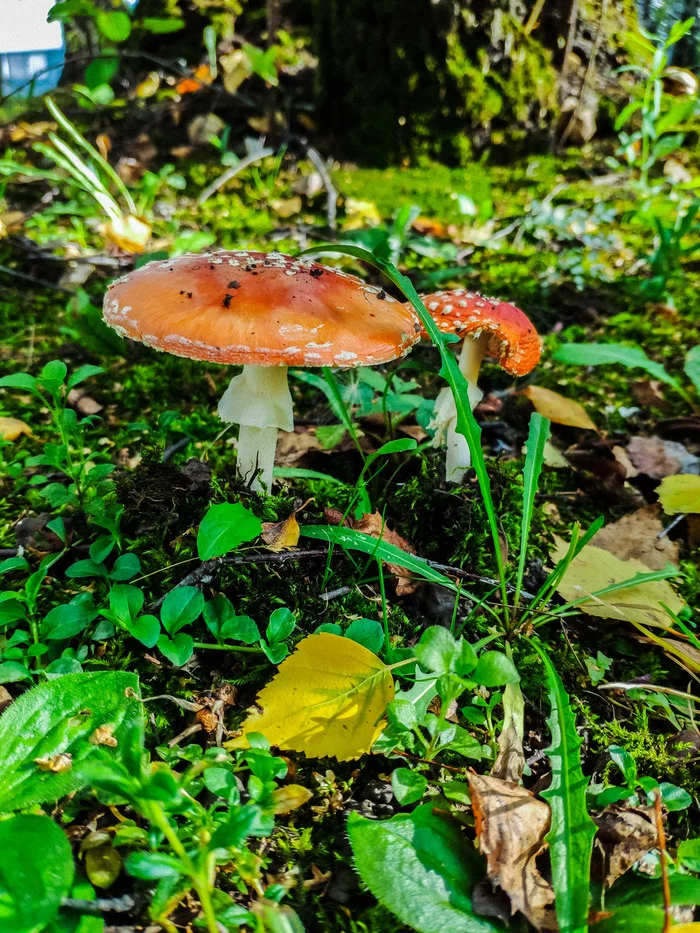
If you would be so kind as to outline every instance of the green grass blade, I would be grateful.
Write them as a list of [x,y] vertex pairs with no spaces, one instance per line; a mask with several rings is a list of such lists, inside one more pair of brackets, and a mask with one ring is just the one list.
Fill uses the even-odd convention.
[[356,550],[386,562],[402,566],[420,578],[443,586],[454,592],[458,592],[458,587],[450,578],[430,567],[426,561],[383,540],[348,528],[322,525],[315,525],[301,527],[301,536],[322,540],[349,550]]
[[377,267],[397,286],[413,306],[429,337],[439,350],[442,362],[441,376],[447,381],[453,392],[457,413],[457,431],[464,436],[470,449],[472,465],[476,473],[487,516],[499,581],[503,606],[508,607],[508,596],[505,574],[505,564],[501,549],[498,520],[493,502],[489,477],[481,445],[481,430],[472,412],[468,396],[468,383],[459,369],[457,361],[449,349],[449,340],[442,334],[418,295],[412,282],[392,265],[377,258],[370,252],[359,247],[339,244],[331,246],[314,247],[299,254],[308,255],[324,253],[346,254]]
[[98,150],[89,143],[78,131],[58,107],[51,98],[47,97],[45,101],[47,108],[57,122],[74,141],[80,147],[99,165],[102,170],[111,180],[124,199],[130,214],[137,215],[136,207],[132,197],[126,186],[115,170],[101,155]]
[[550,433],[550,422],[541,415],[535,412],[531,415],[527,445],[527,451],[523,471],[523,503],[521,523],[520,549],[515,587],[515,594],[513,602],[514,613],[517,612],[525,569],[530,529],[534,507],[535,497],[544,460],[544,449]]
[[557,917],[561,933],[586,933],[588,926],[590,877],[590,865],[596,826],[586,809],[586,789],[588,782],[582,771],[580,757],[581,740],[576,731],[575,717],[565,688],[551,661],[543,649],[533,642],[533,646],[540,656],[546,669],[551,713],[547,721],[551,736],[551,745],[544,750],[550,761],[552,772],[551,786],[540,794],[549,802],[551,810],[551,829],[545,838],[550,848],[552,879],[555,895]]
[[565,556],[560,560],[539,589],[526,613],[528,615],[536,612],[539,606],[547,601],[572,562],[584,547],[604,525],[604,516],[599,516],[588,529],[582,537],[580,537],[580,526],[577,522],[572,526],[569,547]]

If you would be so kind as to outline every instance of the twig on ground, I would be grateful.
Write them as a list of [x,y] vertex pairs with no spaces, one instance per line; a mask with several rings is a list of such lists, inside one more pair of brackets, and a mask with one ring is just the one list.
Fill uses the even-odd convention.
[[242,171],[249,166],[269,156],[273,155],[275,150],[269,147],[265,147],[251,153],[232,166],[207,187],[200,195],[197,200],[197,204],[201,206],[218,190]]
[[[212,582],[219,569],[224,566],[230,566],[259,563],[280,564],[305,557],[319,558],[327,556],[329,550],[325,549],[316,549],[294,550],[277,553],[273,552],[252,554],[244,556],[226,556],[207,560],[177,583],[173,589],[185,586],[191,586],[204,585]],[[167,594],[165,594],[150,605],[149,612],[153,611],[161,605]]]
[[323,183],[327,196],[327,227],[333,231],[336,227],[336,218],[338,195],[338,191],[334,186],[326,165],[320,153],[304,139],[300,139],[299,142],[303,147],[309,160],[318,172]]

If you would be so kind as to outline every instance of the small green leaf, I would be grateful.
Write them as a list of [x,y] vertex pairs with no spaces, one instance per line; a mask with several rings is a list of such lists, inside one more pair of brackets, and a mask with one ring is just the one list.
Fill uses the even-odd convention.
[[432,626],[424,631],[418,643],[415,647],[415,655],[423,668],[436,674],[442,676],[455,670],[455,666],[460,655],[460,645],[448,630],[442,626]]
[[118,584],[111,587],[109,593],[109,603],[111,611],[119,622],[127,623],[135,618],[142,609],[145,599],[144,593],[137,587],[125,584]]
[[204,597],[198,588],[191,586],[180,586],[170,591],[166,596],[161,607],[160,615],[163,626],[172,636],[183,627],[195,621],[200,615],[204,607]]
[[167,34],[182,30],[185,26],[185,20],[173,17],[144,17],[140,24],[144,29],[156,35],[161,34]]
[[504,653],[496,651],[486,651],[481,654],[471,677],[478,684],[490,688],[518,682],[520,678],[515,665]]
[[373,653],[378,654],[381,649],[384,642],[384,633],[382,625],[375,620],[361,618],[353,621],[344,632],[345,637],[352,639],[365,647]]
[[192,637],[186,633],[180,632],[171,639],[165,635],[160,636],[157,643],[158,647],[161,652],[174,666],[179,667],[183,666],[192,656],[194,648],[194,641]]
[[637,771],[636,764],[632,756],[622,747],[615,745],[608,746],[608,752],[612,760],[622,773],[629,789],[634,789],[637,779]]
[[282,607],[274,611],[270,616],[269,622],[266,631],[266,637],[269,643],[281,642],[290,636],[296,625],[295,615],[288,608]]
[[17,388],[34,392],[36,388],[36,378],[26,373],[17,373],[9,375],[0,378],[0,387],[11,388]]
[[109,575],[111,581],[126,581],[131,579],[139,573],[141,568],[138,556],[134,553],[129,552],[121,555],[117,558]]
[[178,859],[165,853],[151,852],[130,852],[125,862],[125,868],[130,875],[144,880],[151,881],[166,878],[178,878],[184,871],[182,864]]
[[209,560],[226,554],[242,543],[252,540],[262,532],[262,526],[260,520],[240,503],[224,503],[211,506],[205,515],[200,525],[197,537],[197,545],[198,555],[201,560]]
[[54,607],[45,617],[41,626],[41,634],[43,639],[50,641],[69,639],[83,631],[87,626],[89,619],[88,614],[82,606],[73,604],[68,604]]
[[143,615],[134,620],[130,621],[124,623],[129,633],[146,647],[151,648],[157,644],[161,631],[159,620],[154,615]]
[[129,17],[124,11],[100,11],[96,17],[96,21],[98,28],[106,38],[113,42],[123,42],[128,38],[131,32],[131,21]]
[[408,768],[398,768],[393,771],[391,778],[392,789],[397,800],[403,807],[421,800],[428,786],[428,780],[421,774]]
[[71,848],[64,832],[48,816],[32,815],[19,815],[0,822],[0,918],[3,933],[33,933],[42,929],[56,917],[62,900],[70,891],[75,870]]

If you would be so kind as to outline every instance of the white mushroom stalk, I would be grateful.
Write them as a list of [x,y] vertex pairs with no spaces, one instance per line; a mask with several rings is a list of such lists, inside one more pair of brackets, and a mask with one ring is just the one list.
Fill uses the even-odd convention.
[[272,366],[244,365],[241,373],[232,379],[218,405],[218,414],[223,421],[240,425],[237,452],[237,472],[244,479],[249,481],[253,490],[257,492],[271,491],[278,430],[293,431],[293,413],[292,400],[288,385],[286,366]]
[[[466,438],[457,431],[457,409],[451,388],[447,386],[442,389],[437,397],[431,426],[435,431],[433,446],[446,446],[446,481],[460,484],[471,463],[471,456]],[[468,336],[464,339],[459,359],[459,368],[468,383],[468,396],[472,411],[483,397],[483,393],[477,386],[478,375],[491,338],[489,331],[484,331]]]

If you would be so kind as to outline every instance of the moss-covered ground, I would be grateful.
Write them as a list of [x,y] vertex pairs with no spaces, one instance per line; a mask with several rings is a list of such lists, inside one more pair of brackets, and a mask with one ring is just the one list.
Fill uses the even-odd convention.
[[[690,263],[676,274],[665,296],[652,299],[644,288],[655,243],[653,230],[635,215],[637,197],[632,186],[602,176],[601,154],[539,155],[504,166],[371,170],[339,165],[333,176],[341,195],[340,234],[389,224],[404,204],[420,207],[420,221],[399,246],[398,261],[422,291],[460,285],[513,302],[526,311],[544,338],[542,363],[518,385],[492,362],[482,370],[482,389],[496,403],[479,414],[505,554],[518,554],[523,448],[532,405],[517,391],[530,384],[552,389],[585,406],[599,433],[555,424],[552,443],[561,451],[578,451],[566,466],[545,467],[534,513],[526,588],[540,586],[555,534],[567,538],[573,522],[586,527],[600,514],[611,522],[655,497],[653,481],[603,484],[600,462],[611,463],[611,449],[632,437],[660,434],[698,448],[697,408],[667,386],[649,388],[649,376],[614,366],[585,369],[555,362],[552,355],[563,342],[635,343],[692,391],[681,369],[700,327],[700,272]],[[85,448],[118,467],[112,494],[122,505],[126,549],[139,555],[147,604],[161,597],[197,565],[196,528],[210,502],[241,501],[264,521],[281,520],[308,498],[301,524],[323,521],[324,509],[346,509],[362,463],[347,438],[327,450],[294,451],[286,462],[342,479],[343,484],[301,477],[285,480],[274,497],[261,500],[236,479],[232,435],[215,417],[216,403],[232,374],[228,369],[159,354],[141,345],[110,346],[90,309],[77,314],[70,294],[71,242],[84,237],[84,253],[106,253],[95,227],[57,214],[28,218],[22,231],[0,240],[0,369],[36,373],[51,359],[62,359],[71,369],[90,362],[106,369],[84,387],[100,409],[85,434]],[[696,756],[678,753],[674,738],[691,723],[639,699],[598,691],[587,665],[601,651],[611,662],[604,679],[624,682],[638,677],[685,691],[688,677],[666,654],[642,640],[628,624],[581,615],[541,630],[571,696],[585,735],[585,770],[592,774],[609,744],[623,745],[635,756],[639,773],[681,785],[696,798],[700,791]],[[387,770],[386,762],[300,761],[295,781],[315,789],[314,810],[296,810],[285,820],[263,858],[271,877],[308,879],[312,867],[332,875],[335,894],[329,899],[318,886],[296,885],[288,899],[312,931],[398,931],[405,928],[366,894],[357,892],[338,799],[362,799],[368,783]],[[287,215],[300,167],[264,162],[258,175],[244,174],[200,207],[194,198],[222,169],[192,157],[183,167],[186,189],[164,194],[153,248],[171,250],[184,231],[206,235],[215,247],[293,251],[325,239],[323,192]],[[471,474],[459,489],[445,485],[441,452],[423,446],[418,453],[392,455],[367,491],[373,508],[424,557],[487,579],[495,575],[492,546],[478,489]],[[297,617],[297,637],[311,632],[322,622],[344,625],[352,618],[381,616],[376,566],[337,551],[331,558],[227,566],[212,587],[228,596],[238,611],[264,624],[273,609],[288,606]],[[192,697],[225,680],[239,687],[237,721],[274,670],[264,657],[203,650],[182,670],[156,660],[135,640],[120,636],[90,647],[83,668],[135,669],[148,693]],[[50,511],[27,461],[55,439],[49,417],[25,391],[0,391],[0,414],[20,418],[32,431],[0,447],[0,548],[10,555],[19,543],[17,523]],[[389,629],[397,647],[412,645],[428,624],[449,624],[453,606],[425,583],[411,596],[396,598],[387,579]],[[545,688],[526,642],[512,641],[527,703],[527,755],[545,747]],[[405,361],[384,370],[418,382],[417,393],[434,399],[441,385],[437,353],[423,346]],[[296,416],[302,431],[338,422],[322,392],[299,380],[291,380]],[[105,582],[68,579],[62,572],[73,556],[55,567],[39,598],[43,612],[84,590],[104,600]],[[697,540],[683,523],[671,533],[681,549],[680,593],[693,606],[700,592]],[[154,745],[178,734],[192,720],[182,708],[158,706],[152,722]],[[358,421],[370,450],[415,425],[411,415],[397,426],[373,415]],[[97,309],[114,267],[98,265],[81,287]],[[471,641],[489,633],[492,619],[479,611],[468,615],[465,630]],[[195,492],[182,475],[193,457],[212,471]],[[69,508],[64,517],[75,530],[74,545],[85,549],[91,532]],[[31,242],[53,249],[54,259],[37,258]],[[476,582],[468,598],[485,596],[489,584]],[[29,537],[28,554],[41,555],[41,542]],[[687,833],[687,816],[675,819],[674,832]],[[129,258],[107,248],[110,258],[129,266]],[[38,192],[17,195],[22,210]],[[458,621],[467,618],[468,603],[461,604]]]

